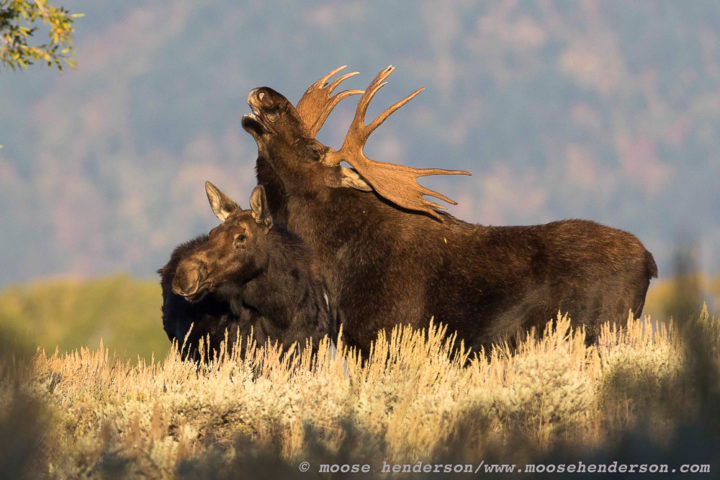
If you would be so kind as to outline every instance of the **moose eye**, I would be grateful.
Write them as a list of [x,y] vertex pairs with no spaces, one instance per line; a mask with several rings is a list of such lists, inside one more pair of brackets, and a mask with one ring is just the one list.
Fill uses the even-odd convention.
[[246,239],[246,235],[242,234],[236,234],[234,238],[234,243],[235,247],[238,247],[244,244]]

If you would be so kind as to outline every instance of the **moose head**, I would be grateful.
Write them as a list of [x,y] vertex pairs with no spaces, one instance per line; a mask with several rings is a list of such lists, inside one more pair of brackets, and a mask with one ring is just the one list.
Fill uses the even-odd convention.
[[173,291],[191,301],[200,301],[208,292],[226,285],[241,286],[266,268],[269,256],[268,233],[272,228],[273,224],[268,207],[264,188],[258,185],[253,191],[250,198],[250,210],[244,210],[210,182],[206,182],[205,186],[208,199],[214,213],[222,223],[210,231],[207,243],[184,258],[178,265],[172,284]]
[[232,327],[243,335],[253,332],[256,341],[277,340],[287,349],[297,341],[301,346],[311,339],[314,349],[325,334],[332,338],[337,334],[337,320],[332,297],[328,295],[323,278],[316,264],[315,256],[300,237],[274,222],[270,214],[264,187],[258,185],[250,196],[250,210],[244,210],[210,182],[206,182],[206,192],[213,212],[222,223],[210,231],[208,237],[190,249],[183,250],[172,280],[172,291],[194,305],[209,298],[229,307],[230,313],[221,319],[229,318]]
[[[305,188],[309,186],[344,187],[367,191],[374,190],[379,196],[404,209],[425,213],[440,220],[437,210],[445,206],[423,199],[424,194],[452,204],[457,203],[441,194],[419,185],[415,178],[430,175],[469,175],[467,171],[439,169],[421,169],[371,160],[363,154],[363,148],[371,133],[393,113],[420,93],[424,89],[419,89],[387,109],[368,125],[364,124],[366,112],[371,100],[394,69],[391,65],[379,73],[364,92],[359,90],[347,90],[332,96],[333,92],[341,82],[357,73],[344,74],[329,85],[328,80],[345,67],[334,70],[310,86],[295,107],[283,96],[271,88],[261,87],[251,91],[247,99],[252,112],[242,117],[242,125],[256,140],[260,157],[266,158],[279,173],[292,176]],[[353,120],[342,147],[337,151],[322,144],[314,138],[333,108],[345,97],[362,94]],[[339,165],[344,161],[351,165],[352,169]]]

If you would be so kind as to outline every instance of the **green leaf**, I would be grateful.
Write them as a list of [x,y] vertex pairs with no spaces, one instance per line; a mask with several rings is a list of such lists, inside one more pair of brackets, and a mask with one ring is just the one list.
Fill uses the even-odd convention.
[[[4,1],[0,0],[0,65],[10,69],[25,68],[36,60],[43,60],[50,68],[54,66],[62,71],[63,62],[72,68],[75,66],[72,36],[74,32],[73,23],[74,19],[84,17],[84,14],[72,14],[63,8],[49,5],[49,0],[18,0]],[[44,25],[50,42],[39,44],[31,43],[40,25]]]

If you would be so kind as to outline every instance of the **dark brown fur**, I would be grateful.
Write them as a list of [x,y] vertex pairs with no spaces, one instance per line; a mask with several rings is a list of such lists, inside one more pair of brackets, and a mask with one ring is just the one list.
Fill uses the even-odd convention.
[[[630,310],[640,316],[650,279],[658,274],[653,257],[632,234],[585,220],[569,220],[531,226],[495,227],[469,224],[444,213],[440,222],[426,215],[405,212],[373,193],[342,187],[343,170],[338,166],[327,166],[321,163],[329,148],[306,136],[297,112],[283,96],[265,86],[252,92],[249,100],[256,114],[243,117],[243,126],[258,143],[257,181],[273,194],[269,200],[273,214],[285,219],[289,228],[301,236],[320,258],[331,295],[337,300],[346,342],[367,351],[380,329],[388,329],[399,322],[425,327],[431,318],[444,323],[474,350],[521,330],[542,326],[560,311],[571,315],[575,325],[585,325],[589,341],[596,339],[601,321],[624,322]],[[262,91],[262,103],[252,97]]]
[[250,311],[245,311],[238,315],[232,311],[228,302],[213,295],[207,295],[201,300],[197,302],[191,302],[172,291],[172,284],[178,264],[186,256],[191,255],[193,251],[204,246],[208,241],[208,236],[200,236],[175,248],[168,263],[158,271],[161,277],[161,284],[163,300],[162,311],[163,327],[170,341],[176,341],[179,347],[183,347],[183,356],[198,360],[200,359],[198,347],[202,337],[209,343],[209,351],[218,351],[227,331],[228,339],[231,345],[236,338],[238,331],[249,332],[250,324],[255,323],[249,320],[256,315]]
[[[236,320],[233,325],[240,335],[248,335],[252,326],[255,340],[262,345],[266,340],[277,341],[286,349],[297,341],[302,348],[307,340],[312,340],[314,347],[325,334],[334,339],[336,332],[336,319],[311,252],[298,237],[272,221],[267,212],[263,194],[262,206],[253,205],[253,211],[241,209],[221,192],[212,186],[218,202],[216,214],[223,217],[224,222],[212,230],[205,241],[179,253],[170,285],[173,294],[202,306],[209,297],[227,307]],[[209,303],[208,308],[214,308],[214,303]],[[223,317],[217,323],[223,323]]]

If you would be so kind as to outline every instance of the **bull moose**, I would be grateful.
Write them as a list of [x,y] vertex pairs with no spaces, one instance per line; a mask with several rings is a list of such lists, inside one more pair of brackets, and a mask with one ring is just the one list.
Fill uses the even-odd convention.
[[169,306],[163,308],[166,329],[186,330],[189,321],[198,321],[199,335],[210,334],[210,346],[217,349],[224,336],[224,330],[229,327],[228,337],[231,342],[239,335],[248,335],[252,327],[255,341],[261,344],[268,340],[277,341],[286,349],[297,341],[302,349],[307,340],[312,340],[314,347],[325,334],[332,339],[336,336],[337,320],[313,254],[301,239],[273,220],[268,207],[264,187],[256,186],[250,198],[251,210],[244,210],[210,182],[206,182],[206,191],[212,210],[222,223],[205,236],[176,249],[168,265],[161,270],[164,300]]
[[[585,220],[567,220],[532,226],[486,226],[467,223],[439,210],[441,206],[422,197],[429,196],[454,204],[448,197],[418,185],[417,176],[468,173],[456,170],[420,169],[374,161],[365,156],[362,149],[369,136],[387,117],[418,94],[419,90],[391,106],[366,126],[364,117],[370,101],[393,70],[392,65],[378,74],[365,91],[349,90],[333,95],[334,89],[354,72],[327,83],[342,67],[329,73],[309,87],[295,108],[283,95],[266,86],[252,90],[247,98],[251,113],[243,116],[242,127],[254,137],[259,151],[256,166],[258,183],[266,188],[271,216],[281,220],[315,252],[330,295],[336,302],[346,342],[366,352],[379,331],[401,322],[424,327],[432,317],[446,325],[470,346],[476,349],[530,327],[541,327],[560,311],[570,315],[575,326],[584,325],[589,343],[597,337],[601,321],[623,322],[631,311],[640,316],[651,277],[658,276],[653,257],[633,234]],[[337,151],[314,138],[333,108],[342,98],[362,93],[343,147]],[[182,292],[191,293],[197,282],[178,283]],[[344,160],[352,169],[340,165]]]

